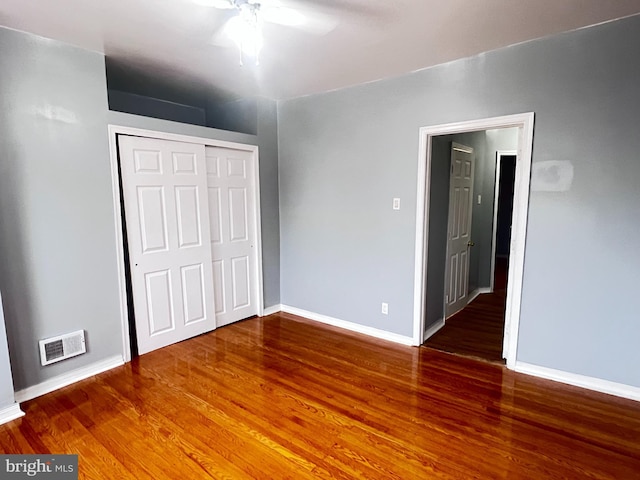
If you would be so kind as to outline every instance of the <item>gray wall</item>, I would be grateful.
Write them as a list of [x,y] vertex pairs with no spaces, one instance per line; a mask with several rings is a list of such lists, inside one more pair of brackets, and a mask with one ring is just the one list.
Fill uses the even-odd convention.
[[[391,79],[279,103],[282,303],[400,334],[411,335],[412,317],[418,127],[530,111],[536,112],[533,163],[560,160],[573,164],[573,183],[563,191],[549,191],[534,175],[530,199],[518,357],[520,361],[640,387],[639,352],[640,324],[635,306],[624,299],[633,297],[640,269],[640,253],[636,247],[640,231],[640,173],[638,125],[640,70],[636,48],[640,41],[640,16],[522,44]],[[402,211],[391,210],[391,197],[402,196]],[[380,315],[380,301],[389,301],[389,316]]]
[[260,161],[260,192],[262,221],[261,225],[262,233],[263,268],[264,286],[264,303],[266,307],[280,304],[280,236],[279,201],[278,139],[277,102],[263,98],[257,98],[257,143],[259,147]]
[[110,110],[168,120],[196,125],[206,126],[207,118],[206,109],[183,104],[117,90],[108,89],[108,102]]
[[[107,134],[107,100],[103,56],[39,37],[0,28],[0,266],[0,280],[15,387],[19,390],[68,371],[121,353],[115,241]],[[86,329],[88,353],[47,367],[40,367],[38,340],[78,329]]]
[[428,239],[426,291],[425,300],[425,329],[444,319],[444,306],[446,267],[448,215],[450,186],[451,145],[454,135],[434,137],[432,144],[431,175],[431,183],[429,201],[429,228]]
[[2,306],[2,299],[0,295],[0,411],[5,408],[9,407],[15,403],[13,382],[6,335],[5,322]]
[[211,115],[212,110],[216,112],[216,128],[252,134],[257,134],[257,112],[259,99],[253,98],[241,98],[222,104],[217,107],[210,107],[207,115]]

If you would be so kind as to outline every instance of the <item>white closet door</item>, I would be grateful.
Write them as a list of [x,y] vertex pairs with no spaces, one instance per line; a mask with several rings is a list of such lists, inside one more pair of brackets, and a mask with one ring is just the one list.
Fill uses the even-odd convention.
[[129,136],[118,136],[123,187],[138,347],[140,355],[214,329],[215,325],[206,167],[204,146],[200,145]]
[[206,147],[207,176],[210,216],[212,264],[214,283],[216,321],[219,327],[258,314],[257,296],[258,288],[256,247],[257,217],[255,197],[256,191],[254,172],[254,157],[251,152],[215,147]]

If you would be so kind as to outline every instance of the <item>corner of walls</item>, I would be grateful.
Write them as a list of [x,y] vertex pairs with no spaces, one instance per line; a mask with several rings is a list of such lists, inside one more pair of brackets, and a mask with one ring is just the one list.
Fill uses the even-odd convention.
[[2,298],[0,294],[0,425],[23,415],[17,404],[15,399],[14,388],[7,342],[4,315],[2,305]]
[[280,213],[279,168],[278,108],[277,101],[266,98],[258,98],[258,114],[257,135],[260,152],[260,175],[261,183],[260,187],[262,218],[263,248],[264,296],[264,307],[270,307],[281,303],[280,238]]
[[446,292],[445,282],[448,214],[449,206],[451,143],[453,137],[448,135],[435,137],[432,143],[431,168],[430,176],[431,180],[429,191],[429,212],[427,265],[425,305],[425,328],[428,332],[435,333],[431,328],[439,329],[438,325],[444,325],[444,300]]
[[281,167],[282,147],[281,124],[281,112],[282,106],[285,100],[276,100],[276,115],[277,119],[276,124],[277,129],[278,167],[278,198],[279,232],[279,270],[280,274],[279,291],[280,302],[282,302],[283,286],[283,273],[282,258],[283,260],[282,243],[283,228],[282,221],[282,197],[281,193],[282,183],[282,171]]

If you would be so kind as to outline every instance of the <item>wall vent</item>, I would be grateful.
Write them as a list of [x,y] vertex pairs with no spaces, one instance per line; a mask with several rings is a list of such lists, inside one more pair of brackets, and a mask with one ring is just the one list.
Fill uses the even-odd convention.
[[82,354],[86,352],[85,338],[84,329],[71,333],[42,340],[39,341],[41,360],[41,364],[44,366],[69,358]]

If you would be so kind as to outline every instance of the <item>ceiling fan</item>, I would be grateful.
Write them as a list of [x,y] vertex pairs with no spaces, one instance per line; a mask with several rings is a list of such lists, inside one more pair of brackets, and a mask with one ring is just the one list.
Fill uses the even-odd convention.
[[246,57],[255,59],[255,63],[259,65],[259,55],[263,45],[262,27],[264,22],[300,29],[315,35],[323,35],[328,33],[338,25],[337,19],[317,12],[311,12],[305,9],[288,7],[283,5],[277,0],[192,0],[198,4],[224,10],[234,10],[235,14],[227,21],[224,27],[224,32],[237,44],[240,54],[240,64],[242,65]]

